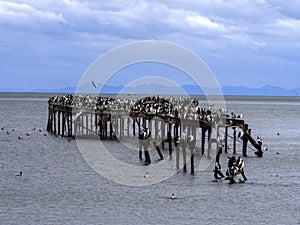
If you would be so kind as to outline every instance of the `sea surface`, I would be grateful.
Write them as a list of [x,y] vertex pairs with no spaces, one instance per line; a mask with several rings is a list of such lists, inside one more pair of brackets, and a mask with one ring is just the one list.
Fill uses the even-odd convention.
[[[50,94],[28,93],[0,93],[0,163],[0,224],[300,224],[300,173],[299,169],[300,143],[300,97],[248,97],[238,96],[226,97],[226,107],[229,112],[241,113],[252,130],[252,136],[261,136],[265,155],[261,158],[256,157],[249,142],[248,156],[245,160],[245,172],[248,178],[246,183],[229,185],[227,181],[213,182],[213,164],[203,171],[197,170],[194,175],[180,171],[170,178],[152,185],[142,186],[128,186],[103,177],[92,168],[85,160],[75,141],[56,137],[46,132],[47,118],[47,101]],[[226,170],[227,156],[232,156],[232,141],[229,142],[228,154],[223,153],[221,158],[223,174]],[[110,151],[123,151],[122,143],[116,141],[107,141]],[[123,157],[130,157],[130,162],[139,162],[138,154],[127,153],[125,148]],[[242,145],[237,143],[237,157],[241,154]],[[21,170],[24,176],[17,176]],[[170,198],[174,192],[176,199]],[[141,166],[142,171],[147,166]],[[228,132],[232,136],[232,129]]]

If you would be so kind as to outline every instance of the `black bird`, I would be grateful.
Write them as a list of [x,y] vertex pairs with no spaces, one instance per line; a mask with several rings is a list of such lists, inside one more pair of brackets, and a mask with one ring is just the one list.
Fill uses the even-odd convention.
[[21,176],[19,177],[23,176],[23,172],[21,171],[20,170],[19,174],[15,175],[17,176]]
[[238,133],[238,138],[241,138],[242,134],[241,136],[241,132]]

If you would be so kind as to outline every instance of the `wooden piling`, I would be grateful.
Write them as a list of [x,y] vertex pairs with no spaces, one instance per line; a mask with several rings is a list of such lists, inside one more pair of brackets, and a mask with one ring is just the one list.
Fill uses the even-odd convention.
[[194,174],[194,149],[192,149],[194,148],[190,149],[191,153],[191,174]]
[[62,112],[58,111],[58,134],[56,135],[60,135],[61,133],[60,134],[61,130],[61,113]]
[[130,117],[125,118],[127,119],[127,136],[131,135],[130,134],[130,119],[131,121]]
[[113,137],[113,128],[112,119],[111,117],[109,122],[110,126],[110,139],[114,138]]
[[194,157],[195,159],[194,155],[196,144],[196,130],[195,128],[191,128],[192,130],[191,132],[193,133],[191,134],[194,138],[193,142],[194,140],[194,143],[190,146],[192,146],[190,150],[191,152],[191,174],[194,174],[195,173],[194,166]]
[[57,125],[56,120],[57,122],[56,117],[57,112],[58,111],[54,110],[54,135],[58,134],[57,133],[57,130],[56,129]]
[[172,156],[172,136],[171,135],[172,125],[169,121],[168,126],[168,133],[167,134],[169,146],[169,155],[171,159]]
[[228,128],[226,125],[225,130],[225,136],[224,134],[225,144],[224,142],[225,153],[228,153]]
[[144,153],[145,157],[145,163],[150,164],[151,163],[151,159],[150,156],[148,149],[149,141],[147,140],[143,140]]
[[142,140],[139,140],[139,159],[142,160]]
[[165,159],[164,158],[164,157],[159,147],[159,145],[156,140],[153,142],[153,144],[157,151],[161,160]]
[[136,136],[136,131],[135,133],[136,126],[135,128],[136,122],[136,118],[133,118],[133,136]]
[[247,157],[247,148],[248,140],[249,140],[247,136],[248,135],[243,135],[242,139],[243,141],[243,147],[242,151],[243,157]]
[[234,130],[233,133],[233,154],[236,154],[236,129],[238,128],[234,127],[233,130]]
[[67,113],[65,112],[63,112],[62,115],[62,136],[64,137],[65,136],[66,128],[66,117]]
[[186,172],[187,171],[186,158],[186,150],[187,144],[186,137],[183,141],[183,146],[182,144],[183,152],[183,171]]
[[[98,115],[96,112],[94,118],[95,128],[95,132],[97,135],[98,131]],[[75,122],[75,124],[76,124],[76,123]]]
[[204,155],[205,151],[205,137],[206,135],[205,134],[207,130],[207,128],[206,127],[202,127],[201,135],[202,133],[201,142],[202,155]]
[[158,138],[158,121],[156,118],[154,121],[155,126],[154,124],[154,131],[155,129],[154,133],[155,131],[154,137],[156,141]]
[[179,167],[180,153],[180,144],[179,143],[175,143],[176,153],[176,168],[178,171],[180,167]]
[[212,134],[212,130],[210,127],[208,130],[208,144],[207,157],[210,157],[212,146],[212,142],[211,138]]

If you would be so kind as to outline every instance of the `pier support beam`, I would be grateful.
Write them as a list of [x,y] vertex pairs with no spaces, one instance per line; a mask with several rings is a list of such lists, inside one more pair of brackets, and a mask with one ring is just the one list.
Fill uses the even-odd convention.
[[187,172],[186,157],[186,151],[187,143],[186,138],[184,138],[182,146],[183,150],[183,171],[186,172]]
[[236,132],[237,128],[235,127],[233,127],[233,154],[236,154]]
[[195,138],[192,141],[191,146],[190,144],[191,148],[190,150],[191,152],[191,174],[194,174],[195,173],[194,166],[194,157],[195,159],[194,155],[196,144],[196,129],[194,128],[190,128],[192,129],[192,133],[191,135]]
[[172,156],[172,136],[171,135],[172,125],[169,121],[168,126],[168,130],[167,137],[169,145],[169,155],[171,159]]
[[142,142],[143,141],[139,140],[139,159],[142,160]]
[[225,127],[225,138],[224,136],[225,140],[224,146],[225,150],[225,153],[228,153],[228,127]]
[[206,127],[202,127],[202,133],[201,131],[202,136],[201,139],[201,143],[202,155],[204,155],[205,151],[205,139],[207,128]]
[[179,143],[175,143],[176,153],[176,168],[178,171],[180,167],[179,167],[180,153],[180,144]]
[[247,157],[247,147],[248,139],[249,138],[245,137],[243,139],[243,152],[242,152],[244,157]]
[[150,154],[149,153],[148,148],[149,144],[149,140],[146,139],[146,140],[141,141],[143,142],[144,152],[145,158],[145,162],[146,164],[150,164],[151,162]]

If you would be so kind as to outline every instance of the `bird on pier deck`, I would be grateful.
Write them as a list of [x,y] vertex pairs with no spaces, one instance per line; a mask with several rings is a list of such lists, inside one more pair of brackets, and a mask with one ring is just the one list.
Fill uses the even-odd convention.
[[257,135],[257,140],[258,144],[262,145],[262,141],[260,137],[258,136]]
[[238,133],[238,138],[241,138],[242,136],[241,132]]
[[193,135],[189,135],[188,138],[188,142],[193,142],[194,140],[194,136]]

